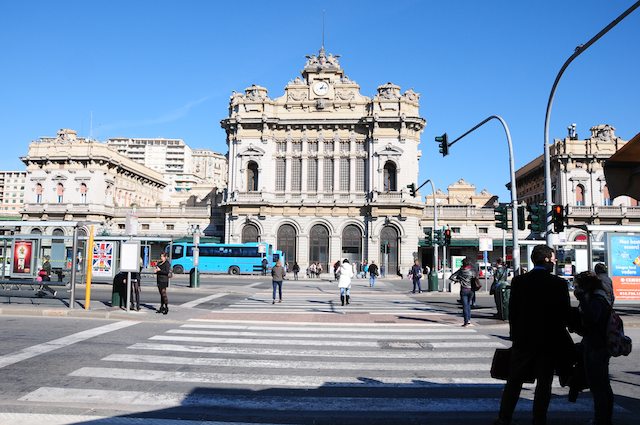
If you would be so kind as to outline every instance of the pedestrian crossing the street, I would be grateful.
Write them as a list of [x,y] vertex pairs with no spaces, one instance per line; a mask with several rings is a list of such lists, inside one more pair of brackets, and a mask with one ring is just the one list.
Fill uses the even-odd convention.
[[[497,411],[503,382],[494,380],[488,375],[494,348],[506,346],[502,340],[470,328],[431,322],[411,324],[351,323],[331,323],[194,319],[116,352],[107,354],[90,365],[82,365],[60,379],[57,386],[44,386],[24,395],[19,401],[72,406],[100,406],[97,410],[119,412],[115,415],[96,416],[89,424],[164,424],[153,417],[161,412],[173,412],[180,420],[165,419],[167,425],[207,424],[223,424],[336,423],[330,420],[340,418],[340,423],[408,423],[430,415],[491,414]],[[575,404],[560,398],[552,403],[550,412],[581,412],[587,416],[592,407],[587,397],[583,397]],[[532,387],[527,386],[518,405],[518,411],[531,411]],[[80,423],[58,420],[45,421],[47,425]],[[556,393],[562,392],[556,381],[553,388]],[[135,417],[139,422],[126,422]]]

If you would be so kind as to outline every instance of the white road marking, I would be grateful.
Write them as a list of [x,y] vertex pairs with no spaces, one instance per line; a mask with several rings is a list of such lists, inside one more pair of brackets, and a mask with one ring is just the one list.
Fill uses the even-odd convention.
[[302,326],[267,326],[245,325],[205,324],[195,324],[190,322],[179,327],[182,328],[206,329],[217,330],[265,331],[293,331],[309,333],[312,332],[314,336],[321,335],[326,332],[355,333],[359,334],[365,331],[369,334],[380,334],[391,333],[395,334],[408,333],[416,334],[445,333],[462,333],[466,334],[477,333],[474,329],[442,324],[433,324],[417,326],[408,328],[403,325],[397,325],[373,324],[367,324],[366,327],[362,326],[355,326],[351,324],[338,325],[334,324],[327,324],[320,327],[310,324]]
[[217,358],[200,358],[172,356],[165,356],[117,354],[113,354],[101,359],[105,361],[139,363],[188,365],[193,366],[222,367],[245,368],[276,369],[328,370],[368,370],[383,371],[387,370],[400,371],[485,371],[490,371],[490,365],[486,363],[439,364],[430,362],[426,364],[412,363],[395,363],[373,362],[365,363],[360,359],[356,362],[351,361],[343,362],[320,362],[316,361],[274,360],[237,359]]
[[208,335],[227,336],[232,337],[236,336],[247,337],[257,336],[258,337],[268,337],[277,340],[284,338],[327,338],[331,340],[340,339],[357,339],[378,340],[382,339],[399,340],[418,340],[423,341],[437,339],[447,339],[452,340],[463,339],[468,340],[489,339],[488,336],[480,334],[447,334],[443,333],[429,334],[425,333],[421,334],[399,335],[384,334],[380,335],[373,335],[368,332],[364,334],[330,333],[314,331],[311,335],[309,332],[305,333],[285,333],[277,331],[271,332],[243,331],[231,331],[179,329],[173,329],[166,332],[170,334]]
[[406,378],[390,377],[355,377],[341,376],[331,377],[323,376],[271,375],[227,373],[187,372],[116,368],[84,367],[71,372],[68,376],[97,378],[120,379],[131,381],[174,382],[182,382],[223,385],[242,385],[250,387],[260,386],[271,387],[298,387],[309,388],[332,387],[387,388],[438,388],[444,385],[502,385],[502,381],[484,377],[474,378],[441,377],[435,378],[410,377]]
[[[280,357],[288,356],[305,357],[325,357],[353,359],[355,355],[359,359],[365,358],[382,359],[422,359],[426,358],[437,359],[472,358],[493,358],[494,350],[483,350],[444,352],[430,351],[425,349],[415,350],[396,350],[392,349],[386,350],[368,351],[360,350],[356,352],[325,349],[311,350],[307,349],[303,350],[299,349],[292,350],[273,348],[251,347],[213,346],[149,343],[137,343],[127,348],[135,350],[147,350],[177,352],[184,352],[209,354],[244,355],[271,356]],[[502,349],[506,345],[500,345]]]
[[[99,416],[62,414],[58,415],[52,414],[22,413],[0,413],[0,424],[23,425],[73,425],[82,424],[103,425],[142,425],[146,424],[153,425],[258,425],[254,423],[209,421],[151,418],[121,417],[109,417]],[[270,425],[268,424],[259,424],[262,425]]]
[[180,307],[191,308],[214,299],[223,297],[230,294],[226,293],[217,293],[219,294],[215,294],[205,297],[201,298],[185,303],[181,304]]
[[0,356],[0,368],[8,366],[33,357],[53,351],[100,335],[118,330],[140,323],[136,321],[120,321],[114,323],[80,332],[60,338],[44,343],[25,348],[17,352]]

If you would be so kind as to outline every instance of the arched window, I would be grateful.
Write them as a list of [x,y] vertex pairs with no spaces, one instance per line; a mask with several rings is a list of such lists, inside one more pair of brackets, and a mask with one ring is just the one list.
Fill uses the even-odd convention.
[[585,189],[583,185],[580,184],[576,186],[575,194],[576,204],[578,206],[584,206],[585,204]]
[[63,202],[64,188],[63,184],[58,182],[56,191],[57,197],[57,201],[58,203],[62,203]]
[[612,200],[610,196],[610,195],[607,184],[603,188],[602,192],[603,200],[603,205],[608,206],[612,205]]
[[362,262],[362,233],[359,227],[354,225],[347,225],[342,232],[342,256],[352,262]]
[[36,203],[41,203],[42,201],[43,188],[41,184],[39,183],[37,183],[35,187],[36,199]]
[[295,228],[291,225],[287,224],[283,224],[278,230],[277,237],[277,249],[282,251],[285,255],[285,260],[291,267],[297,260],[297,252],[296,245],[297,237]]
[[85,183],[81,183],[80,188],[81,202],[82,204],[86,204],[87,202],[87,193],[88,189],[86,184]]
[[42,231],[38,228],[33,228],[30,232],[30,234],[39,235],[43,234],[42,233]]
[[329,271],[329,233],[326,227],[318,224],[313,226],[310,231],[309,250],[309,263],[320,263],[324,272]]
[[395,165],[392,161],[387,161],[384,166],[384,192],[397,191],[397,170]]
[[256,162],[250,161],[247,166],[247,191],[250,192],[258,191],[258,166]]
[[248,225],[245,225],[242,231],[242,243],[253,242],[258,242],[259,240],[259,233],[258,229],[255,225],[251,224],[246,224]]

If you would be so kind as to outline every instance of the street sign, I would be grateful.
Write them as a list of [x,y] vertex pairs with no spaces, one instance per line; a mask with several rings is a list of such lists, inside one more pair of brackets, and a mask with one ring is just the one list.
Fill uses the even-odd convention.
[[479,250],[482,251],[493,251],[493,239],[491,238],[486,237],[483,237],[479,238]]

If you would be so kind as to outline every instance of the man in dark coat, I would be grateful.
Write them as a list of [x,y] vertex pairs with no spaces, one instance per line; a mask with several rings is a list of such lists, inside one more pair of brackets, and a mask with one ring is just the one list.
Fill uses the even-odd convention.
[[535,267],[528,273],[512,278],[509,318],[512,346],[511,370],[503,391],[499,416],[494,424],[499,425],[510,424],[524,381],[533,377],[536,381],[536,385],[533,406],[533,425],[546,425],[547,412],[551,397],[551,390],[554,373],[558,360],[566,358],[567,339],[568,335],[567,328],[570,312],[570,301],[567,281],[551,274],[556,262],[554,250],[546,245],[536,245],[533,250],[531,257]]

